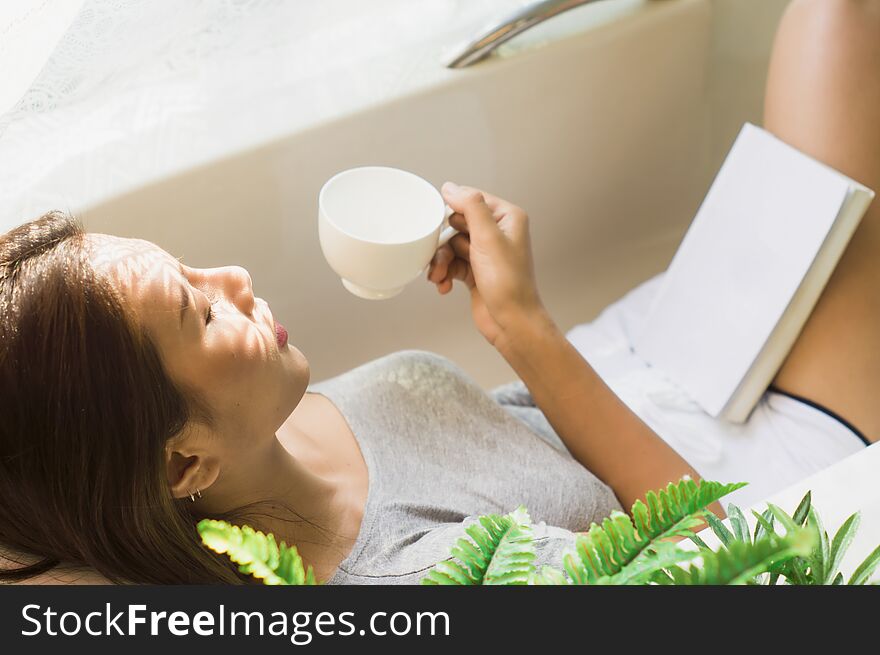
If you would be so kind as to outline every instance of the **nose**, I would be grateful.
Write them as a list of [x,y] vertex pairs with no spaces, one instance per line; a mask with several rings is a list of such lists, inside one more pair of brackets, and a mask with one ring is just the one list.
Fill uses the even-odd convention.
[[231,302],[243,313],[251,317],[255,306],[255,301],[253,290],[252,278],[245,268],[238,266],[228,266],[222,268],[221,276],[224,291]]

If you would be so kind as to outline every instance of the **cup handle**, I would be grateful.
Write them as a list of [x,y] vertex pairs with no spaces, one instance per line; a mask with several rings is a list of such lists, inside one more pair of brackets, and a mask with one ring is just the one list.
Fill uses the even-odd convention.
[[455,212],[447,204],[445,207],[444,219],[443,223],[447,226],[440,232],[437,249],[445,244],[460,231],[448,225],[449,216]]
[[460,232],[458,230],[450,226],[445,228],[440,234],[438,243],[437,247],[439,248],[445,244],[454,236]]

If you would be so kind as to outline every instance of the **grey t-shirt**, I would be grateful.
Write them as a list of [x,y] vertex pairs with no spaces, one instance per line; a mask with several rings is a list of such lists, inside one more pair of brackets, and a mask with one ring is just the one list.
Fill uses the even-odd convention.
[[502,386],[487,394],[469,375],[448,359],[426,351],[404,350],[373,360],[338,376],[309,385],[309,391],[323,394],[339,409],[354,433],[368,468],[369,490],[361,526],[352,551],[342,562],[328,584],[416,584],[435,563],[449,557],[449,549],[478,514],[505,514],[524,504],[533,520],[538,563],[560,566],[562,551],[573,543],[573,532],[586,530],[592,521],[599,521],[619,506],[613,492],[572,457],[520,382]]

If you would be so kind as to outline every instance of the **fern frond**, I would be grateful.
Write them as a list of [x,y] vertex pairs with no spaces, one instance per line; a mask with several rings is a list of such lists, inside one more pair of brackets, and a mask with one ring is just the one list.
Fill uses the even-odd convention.
[[850,516],[838,530],[832,541],[828,565],[826,569],[825,584],[831,584],[842,560],[844,555],[851,545],[860,524],[860,513],[856,512]]
[[663,583],[667,580],[659,574],[683,562],[691,560],[700,556],[700,552],[682,549],[676,542],[659,542],[641,553],[618,573],[612,576],[600,578],[593,584],[600,585],[641,585],[659,581]]
[[[651,490],[646,496],[647,506],[641,501],[637,501],[630,510],[642,539],[652,539],[662,536],[674,536],[668,532],[674,527],[675,522],[696,514],[728,494],[746,485],[746,483],[725,484],[704,480],[698,483],[686,477],[677,483],[671,483],[657,494]],[[688,536],[688,534],[676,534],[676,536]]]
[[809,489],[800,502],[793,515],[793,520],[796,525],[803,526],[805,525],[812,504],[811,497],[811,492]]
[[759,514],[753,510],[752,512],[756,519],[757,520],[755,528],[753,541],[757,541],[764,537],[764,535],[776,532],[773,526],[774,518],[772,511],[768,508],[761,514]]
[[828,537],[823,524],[815,508],[811,507],[809,511],[806,527],[813,532],[815,543],[819,545],[808,555],[805,565],[804,579],[808,585],[823,585],[826,576],[829,554]]
[[[721,544],[726,547],[733,541],[735,540],[735,536],[720,519],[713,514],[707,514],[705,517],[709,526],[713,532],[718,538]],[[732,504],[728,506],[728,511],[732,505]]]
[[710,548],[706,542],[696,534],[692,534],[689,538],[699,549],[709,550]]
[[311,565],[305,570],[302,560],[295,546],[287,546],[284,541],[278,544],[272,534],[265,534],[248,526],[234,526],[224,521],[209,519],[204,519],[196,525],[203,544],[215,552],[226,555],[239,566],[240,571],[261,580],[267,585],[317,585]]
[[530,519],[524,507],[520,507],[506,516],[494,515],[479,516],[478,522],[466,527],[465,532],[471,539],[460,538],[450,552],[452,557],[435,565],[420,581],[423,585],[513,585],[527,584],[535,569],[533,561],[535,556]]
[[680,567],[673,567],[668,571],[676,585],[717,585],[746,584],[754,581],[755,576],[770,570],[773,566],[796,557],[804,557],[810,553],[814,545],[814,536],[809,530],[799,529],[784,536],[770,535],[754,543],[747,541],[732,541],[727,548],[716,551],[703,551],[700,555],[702,559],[702,566],[691,565],[687,570]]
[[728,504],[728,517],[734,536],[738,541],[747,542],[752,541],[749,531],[749,526],[740,508],[733,504]]
[[868,583],[875,570],[880,566],[880,546],[878,546],[856,569],[847,584],[850,585],[863,585]]
[[532,573],[527,584],[540,586],[555,585],[560,586],[570,584],[568,580],[560,570],[550,566],[543,566],[540,571]]
[[[644,572],[654,566],[649,560],[657,556],[659,542],[667,538],[678,536],[689,537],[694,534],[693,529],[702,524],[703,518],[712,516],[705,508],[731,492],[742,487],[745,483],[725,484],[709,481],[696,482],[688,478],[672,483],[658,493],[648,492],[645,501],[638,500],[632,507],[632,517],[616,510],[599,525],[593,523],[587,533],[578,536],[573,553],[568,553],[563,559],[564,568],[574,584],[597,584],[601,579],[614,577],[627,566],[639,559],[638,572],[633,579],[642,579]],[[680,561],[689,558],[688,551],[679,551]]]
[[775,568],[773,573],[778,573],[785,577],[787,582],[794,585],[834,585],[843,579],[837,569],[853,540],[858,528],[860,520],[859,512],[851,515],[838,530],[831,542],[819,514],[811,503],[809,492],[801,502],[793,517],[788,516],[783,510],[772,504],[768,504],[768,508],[789,533],[803,525],[812,535],[814,547],[806,556],[794,558]]

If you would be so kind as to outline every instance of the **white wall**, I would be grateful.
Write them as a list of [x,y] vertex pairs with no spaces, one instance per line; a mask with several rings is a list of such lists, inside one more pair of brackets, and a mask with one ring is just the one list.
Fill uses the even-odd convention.
[[508,56],[449,75],[430,87],[159,182],[93,207],[85,216],[89,228],[151,239],[193,265],[242,264],[252,272],[258,294],[266,298],[310,361],[313,379],[321,379],[393,350],[424,347],[453,358],[486,387],[511,379],[514,373],[472,328],[466,291],[460,288],[444,299],[420,279],[393,301],[371,303],[348,296],[323,260],[317,244],[316,195],[323,181],[342,168],[370,163],[393,165],[413,170],[438,185],[447,179],[485,187],[525,207],[530,212],[538,280],[546,303],[563,328],[591,319],[601,308],[640,281],[663,269],[697,208],[727,148],[744,120],[760,121],[766,66],[775,26],[785,2],[777,0],[668,0],[620,4],[621,16],[558,41],[512,51]]
[[311,364],[313,379],[323,379],[393,350],[424,347],[452,358],[486,386],[510,380],[514,374],[472,326],[467,295],[462,288],[443,298],[421,279],[392,301],[368,302],[349,296],[323,260],[317,243],[316,196],[323,181],[342,168],[369,163],[399,166],[420,174],[437,185],[448,179],[484,187],[525,207],[530,213],[538,279],[546,303],[564,328],[591,318],[602,306],[664,266],[706,189],[709,153],[708,114],[711,13],[709,0],[646,1],[637,11],[594,30],[534,50],[458,72],[431,88],[287,137],[104,202],[84,214],[88,228],[151,239],[192,265],[242,264],[252,272],[257,294],[267,299]]

